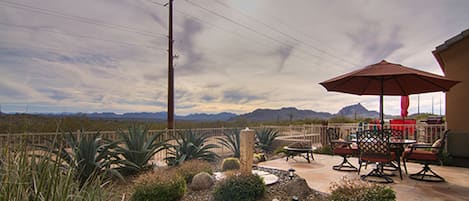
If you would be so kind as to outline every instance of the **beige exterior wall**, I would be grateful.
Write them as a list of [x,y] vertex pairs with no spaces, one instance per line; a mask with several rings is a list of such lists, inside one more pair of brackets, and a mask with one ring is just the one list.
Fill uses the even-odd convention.
[[461,81],[461,83],[457,84],[446,93],[446,117],[448,129],[450,129],[454,132],[461,133],[469,133],[469,37],[467,37],[450,46],[446,49],[438,53],[440,59],[440,63],[445,74],[445,76],[451,79]]

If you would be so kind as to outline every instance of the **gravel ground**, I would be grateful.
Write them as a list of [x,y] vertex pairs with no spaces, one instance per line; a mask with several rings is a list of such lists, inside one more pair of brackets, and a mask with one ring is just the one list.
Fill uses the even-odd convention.
[[[296,185],[296,183],[301,182],[301,178],[297,178],[290,180],[286,171],[273,169],[263,168],[259,167],[253,169],[269,172],[279,177],[279,181],[272,185],[267,186],[265,196],[258,201],[271,201],[275,199],[282,201],[288,201],[292,200],[293,195],[289,195],[288,189],[290,189],[289,185]],[[213,188],[211,189],[199,191],[193,191],[189,189],[181,200],[182,201],[209,201],[213,200],[212,196],[211,196]],[[322,201],[327,200],[327,194],[311,189],[307,188],[306,192],[302,191],[306,196],[299,200],[313,201]],[[295,182],[295,184],[292,183]]]

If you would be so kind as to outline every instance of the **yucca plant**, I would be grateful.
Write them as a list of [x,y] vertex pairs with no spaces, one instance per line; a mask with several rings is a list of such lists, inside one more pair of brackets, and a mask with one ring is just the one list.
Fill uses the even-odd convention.
[[237,128],[234,128],[223,132],[223,137],[218,137],[217,139],[221,145],[227,148],[234,153],[233,154],[232,156],[238,158],[240,157],[240,132],[241,130]]
[[150,169],[153,165],[148,163],[153,157],[153,156],[160,151],[165,149],[165,142],[161,139],[162,133],[156,133],[150,136],[148,133],[149,127],[133,125],[128,128],[128,133],[118,129],[117,133],[121,139],[119,142],[120,146],[116,148],[116,152],[122,156],[123,158],[120,163],[119,171],[124,174],[134,174],[146,170]]
[[208,136],[203,133],[194,131],[189,129],[189,130],[178,131],[174,137],[176,141],[175,145],[170,144],[166,145],[169,147],[168,152],[170,156],[166,157],[165,159],[168,165],[172,166],[181,164],[187,160],[196,159],[210,161],[215,161],[219,156],[210,149],[219,148],[219,146],[215,144],[208,143]]
[[117,142],[113,142],[107,139],[101,138],[99,131],[92,134],[86,134],[85,130],[81,129],[78,137],[75,137],[71,131],[67,133],[63,133],[63,137],[65,138],[65,144],[59,142],[55,140],[48,140],[49,144],[45,146],[39,144],[37,147],[44,151],[52,152],[53,156],[49,158],[54,161],[60,160],[66,170],[74,169],[75,179],[79,180],[81,184],[83,184],[100,176],[108,177],[115,176],[122,178],[121,174],[111,166],[119,162],[118,154],[114,150],[117,146]]
[[264,152],[269,153],[273,151],[274,149],[274,147],[272,147],[273,143],[275,140],[279,135],[279,131],[275,129],[271,128],[263,128],[259,130],[256,130],[256,141],[257,139],[256,146],[264,151]]

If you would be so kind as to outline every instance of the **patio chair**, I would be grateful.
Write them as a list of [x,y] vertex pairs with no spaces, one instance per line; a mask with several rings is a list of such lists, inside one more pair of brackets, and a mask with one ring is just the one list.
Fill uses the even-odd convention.
[[[391,152],[395,152],[397,157],[395,161],[392,162],[395,162],[397,164],[399,164],[401,160],[401,157],[400,157],[404,151],[404,147],[402,146],[403,145],[390,143],[390,146]],[[399,140],[406,139],[403,131],[402,130],[392,129],[385,129],[383,130],[387,130],[383,132],[390,132],[390,138],[392,139]],[[386,168],[384,169],[393,171],[398,170],[399,165],[395,165],[391,162],[385,165]],[[402,180],[402,173],[400,176]]]
[[347,160],[347,158],[353,156],[357,156],[358,154],[358,148],[356,147],[352,147],[350,142],[348,142],[340,138],[340,134],[333,128],[328,128],[327,131],[327,136],[330,143],[331,148],[334,155],[338,155],[343,157],[343,159],[341,163],[332,167],[334,170],[343,171],[357,171],[358,169]]
[[[383,130],[365,130],[357,133],[357,141],[359,153],[360,165],[358,170],[358,174],[360,174],[362,163],[375,163],[376,167],[372,171],[366,175],[362,175],[360,176],[362,180],[375,182],[386,183],[392,183],[394,180],[384,173],[384,165],[393,161],[397,161],[397,157],[395,153],[391,151],[390,144],[390,130],[387,129]],[[398,163],[398,169],[402,179],[402,171],[401,173],[400,163]],[[371,178],[375,178],[374,180]]]
[[414,174],[410,174],[409,177],[416,180],[435,182],[443,182],[446,180],[434,172],[429,166],[431,164],[438,163],[442,166],[442,160],[443,156],[442,156],[446,141],[449,130],[444,133],[443,137],[437,140],[432,144],[414,144],[404,151],[403,155],[404,167],[407,174],[406,161],[410,160],[419,162],[424,165],[422,170]]

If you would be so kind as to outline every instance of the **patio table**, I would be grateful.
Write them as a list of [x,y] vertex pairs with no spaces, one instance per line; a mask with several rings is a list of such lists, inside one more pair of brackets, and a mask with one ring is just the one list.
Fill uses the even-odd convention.
[[[396,139],[391,138],[389,142],[391,147],[394,147],[393,151],[395,151],[397,156],[398,156],[398,161],[394,161],[400,163],[400,156],[402,156],[402,154],[406,146],[417,143],[416,142],[416,140],[404,139]],[[389,167],[393,169],[384,169],[390,171],[394,171],[398,170],[398,165],[397,165],[393,163],[389,163],[384,166]],[[352,143],[353,143],[357,141],[356,139],[353,139],[347,142]],[[390,176],[394,176],[397,174],[392,173],[390,174],[386,173],[386,175]]]

